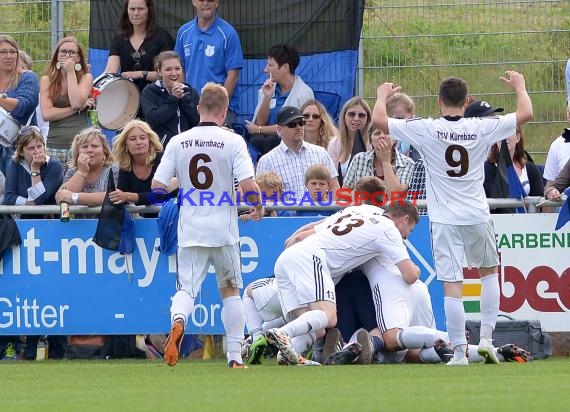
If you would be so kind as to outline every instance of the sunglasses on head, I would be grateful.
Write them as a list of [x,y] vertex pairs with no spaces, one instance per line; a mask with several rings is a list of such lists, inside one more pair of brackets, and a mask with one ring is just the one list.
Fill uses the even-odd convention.
[[307,113],[303,114],[303,116],[305,119],[309,119],[311,118],[315,120],[317,120],[321,118],[321,116],[320,114],[312,113]]
[[42,134],[40,129],[36,126],[23,126],[19,131],[17,136],[18,138],[25,135],[33,133],[37,133]]
[[350,112],[347,113],[347,116],[353,118],[353,117],[357,117],[361,119],[363,119],[367,117],[367,115],[366,113],[350,111]]
[[306,120],[304,119],[299,119],[297,120],[296,120],[286,124],[285,126],[289,128],[295,128],[298,126],[305,126],[306,122]]

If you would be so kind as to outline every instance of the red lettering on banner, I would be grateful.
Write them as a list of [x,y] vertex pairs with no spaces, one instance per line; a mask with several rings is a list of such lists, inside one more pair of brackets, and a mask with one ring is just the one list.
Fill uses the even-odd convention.
[[537,311],[548,312],[562,312],[564,311],[560,306],[557,299],[553,298],[547,298],[539,296],[537,292],[538,283],[545,281],[548,285],[544,292],[555,293],[559,292],[559,276],[552,268],[545,266],[540,266],[532,269],[529,273],[526,280],[528,293],[527,300],[530,306]]
[[[504,266],[502,280],[500,283],[501,291],[500,311],[511,313],[520,309],[526,301],[531,308],[540,312],[555,313],[565,312],[570,310],[570,268],[566,269],[561,276],[552,268],[547,266],[539,266],[531,269],[526,277],[518,268],[511,266]],[[559,300],[555,297],[548,297],[540,296],[538,292],[538,285],[542,283],[546,283],[545,293],[557,294],[564,307],[560,307]],[[513,296],[507,297],[502,293],[503,285],[511,283],[514,291]]]
[[[525,279],[522,273],[517,268],[509,266],[505,266],[502,281],[500,281],[501,296],[500,305],[500,310],[509,313],[514,312],[520,308],[524,303],[526,299],[525,286]],[[514,293],[512,297],[506,297],[503,293],[503,284],[511,283],[513,285]],[[499,267],[499,274],[501,270],[501,267]]]

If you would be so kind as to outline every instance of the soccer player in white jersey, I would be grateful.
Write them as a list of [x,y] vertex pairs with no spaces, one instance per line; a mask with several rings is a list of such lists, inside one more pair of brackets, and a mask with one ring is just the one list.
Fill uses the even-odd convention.
[[248,201],[257,206],[250,208],[251,219],[258,220],[264,215],[258,186],[253,180],[254,170],[245,142],[241,136],[220,127],[224,122],[228,106],[228,94],[224,87],[209,82],[202,90],[198,108],[200,115],[200,124],[192,129],[173,137],[168,145],[152,181],[152,189],[166,189],[173,177],[177,176],[180,182],[178,236],[178,275],[177,290],[171,303],[171,332],[166,342],[164,355],[166,363],[171,366],[177,363],[185,325],[194,307],[195,300],[211,263],[215,267],[218,289],[223,300],[222,318],[227,338],[227,359],[230,368],[244,368],[241,352],[245,324],[243,305],[238,290],[243,287],[241,272],[237,209],[234,202],[234,180],[238,181],[245,193],[249,192]]
[[533,113],[531,101],[526,90],[524,76],[514,71],[508,71],[500,79],[513,89],[517,98],[517,111],[506,115],[481,118],[464,118],[463,114],[468,102],[467,85],[464,80],[454,77],[444,79],[440,85],[438,102],[442,117],[435,119],[414,118],[403,120],[388,118],[386,111],[386,100],[402,88],[392,83],[384,83],[377,88],[377,99],[373,113],[373,124],[394,138],[411,144],[419,151],[425,163],[428,213],[431,227],[430,232],[437,276],[444,286],[444,305],[447,322],[447,330],[454,349],[454,356],[448,365],[467,365],[465,327],[465,315],[462,298],[463,292],[463,265],[479,268],[482,286],[481,297],[481,352],[488,348],[489,356],[495,356],[491,342],[499,307],[500,293],[498,279],[498,258],[494,231],[483,187],[484,173],[483,165],[489,149],[494,144],[515,133],[516,126],[523,124],[532,118]]
[[374,257],[380,255],[387,255],[405,277],[419,276],[420,270],[411,260],[402,239],[407,237],[419,220],[418,210],[409,201],[388,207],[384,215],[378,207],[370,205],[351,206],[327,218],[313,227],[314,233],[284,250],[277,259],[274,270],[279,289],[279,296],[284,315],[288,323],[282,327],[268,330],[266,334],[267,341],[279,348],[284,363],[293,365],[298,364],[299,356],[291,345],[290,338],[316,333],[317,338],[324,336],[324,329],[334,327],[336,323],[336,313],[334,280]]

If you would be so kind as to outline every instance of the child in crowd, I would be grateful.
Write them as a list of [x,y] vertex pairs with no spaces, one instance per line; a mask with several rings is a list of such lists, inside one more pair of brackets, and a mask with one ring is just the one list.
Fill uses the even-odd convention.
[[[265,172],[256,176],[255,180],[259,187],[261,192],[261,196],[264,206],[276,206],[280,204],[284,190],[284,185],[281,177],[277,173],[271,172]],[[290,217],[295,215],[295,211],[283,210],[279,211],[271,210],[273,211],[266,210],[264,216],[265,217]],[[240,214],[240,218],[243,222],[247,222],[250,218],[248,214]]]
[[[326,206],[331,204],[331,195],[329,192],[329,181],[331,178],[331,174],[329,170],[325,165],[319,164],[315,164],[308,168],[305,173],[305,184],[306,190],[315,206]],[[295,216],[331,216],[336,210],[298,210]],[[310,206],[310,202],[305,202],[305,198],[303,198],[302,205]]]

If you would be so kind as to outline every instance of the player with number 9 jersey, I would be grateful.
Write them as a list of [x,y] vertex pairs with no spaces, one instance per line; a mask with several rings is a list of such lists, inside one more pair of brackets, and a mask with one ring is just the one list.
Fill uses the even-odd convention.
[[444,117],[436,119],[427,119],[417,118],[404,120],[388,118],[390,134],[394,139],[409,143],[418,150],[425,163],[432,167],[426,168],[426,196],[430,220],[434,222],[457,225],[470,225],[486,222],[491,217],[483,186],[484,176],[484,163],[491,146],[515,133],[517,123],[515,112],[502,116],[496,116],[484,118],[461,118],[448,120]]

